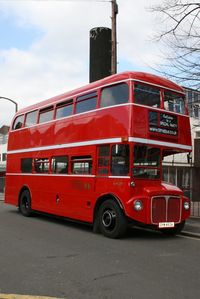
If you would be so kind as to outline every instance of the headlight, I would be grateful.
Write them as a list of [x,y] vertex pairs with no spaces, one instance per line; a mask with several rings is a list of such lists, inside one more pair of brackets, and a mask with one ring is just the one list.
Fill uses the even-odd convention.
[[140,200],[135,200],[134,203],[134,209],[137,211],[141,211],[143,207],[142,201]]
[[189,210],[190,208],[190,203],[188,202],[184,202],[184,208],[185,210]]

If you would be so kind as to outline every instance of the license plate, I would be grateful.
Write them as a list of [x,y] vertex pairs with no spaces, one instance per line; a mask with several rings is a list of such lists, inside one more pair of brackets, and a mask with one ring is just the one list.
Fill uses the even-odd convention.
[[159,228],[173,228],[175,226],[174,223],[175,222],[160,222],[159,224]]

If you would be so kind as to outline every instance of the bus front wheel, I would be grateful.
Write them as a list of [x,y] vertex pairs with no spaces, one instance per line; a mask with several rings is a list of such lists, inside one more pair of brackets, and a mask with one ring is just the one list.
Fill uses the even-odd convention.
[[117,238],[121,237],[125,234],[127,227],[127,222],[126,217],[125,217],[123,212],[117,203],[113,200],[109,199],[109,200],[104,201],[101,205],[99,209],[98,218],[100,232],[105,236],[111,238]]
[[20,211],[22,215],[27,217],[30,216],[32,211],[31,210],[31,199],[30,192],[28,190],[24,190],[24,192],[23,190],[20,196],[19,203],[19,211]]

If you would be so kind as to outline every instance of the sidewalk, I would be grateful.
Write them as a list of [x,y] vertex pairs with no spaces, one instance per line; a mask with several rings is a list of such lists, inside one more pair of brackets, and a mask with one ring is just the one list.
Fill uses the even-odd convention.
[[[200,238],[200,217],[190,217],[186,222],[185,226],[182,232],[180,233],[183,235],[194,237]],[[4,199],[4,193],[1,193],[0,191],[0,201],[3,201]]]
[[190,217],[186,222],[185,226],[182,232],[180,233],[183,235],[194,237],[200,238],[200,217]]

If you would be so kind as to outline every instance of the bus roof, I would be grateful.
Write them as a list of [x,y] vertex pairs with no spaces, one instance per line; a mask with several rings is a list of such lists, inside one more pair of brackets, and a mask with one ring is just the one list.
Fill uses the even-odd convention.
[[73,90],[54,97],[48,99],[27,107],[20,110],[19,110],[17,114],[21,114],[26,112],[28,111],[32,111],[41,107],[52,105],[55,103],[82,93],[91,91],[96,88],[106,85],[126,80],[132,80],[150,84],[162,87],[183,93],[184,91],[182,87],[176,84],[169,80],[159,76],[148,73],[142,72],[137,72],[128,71],[112,75],[105,78],[86,85],[82,87]]

